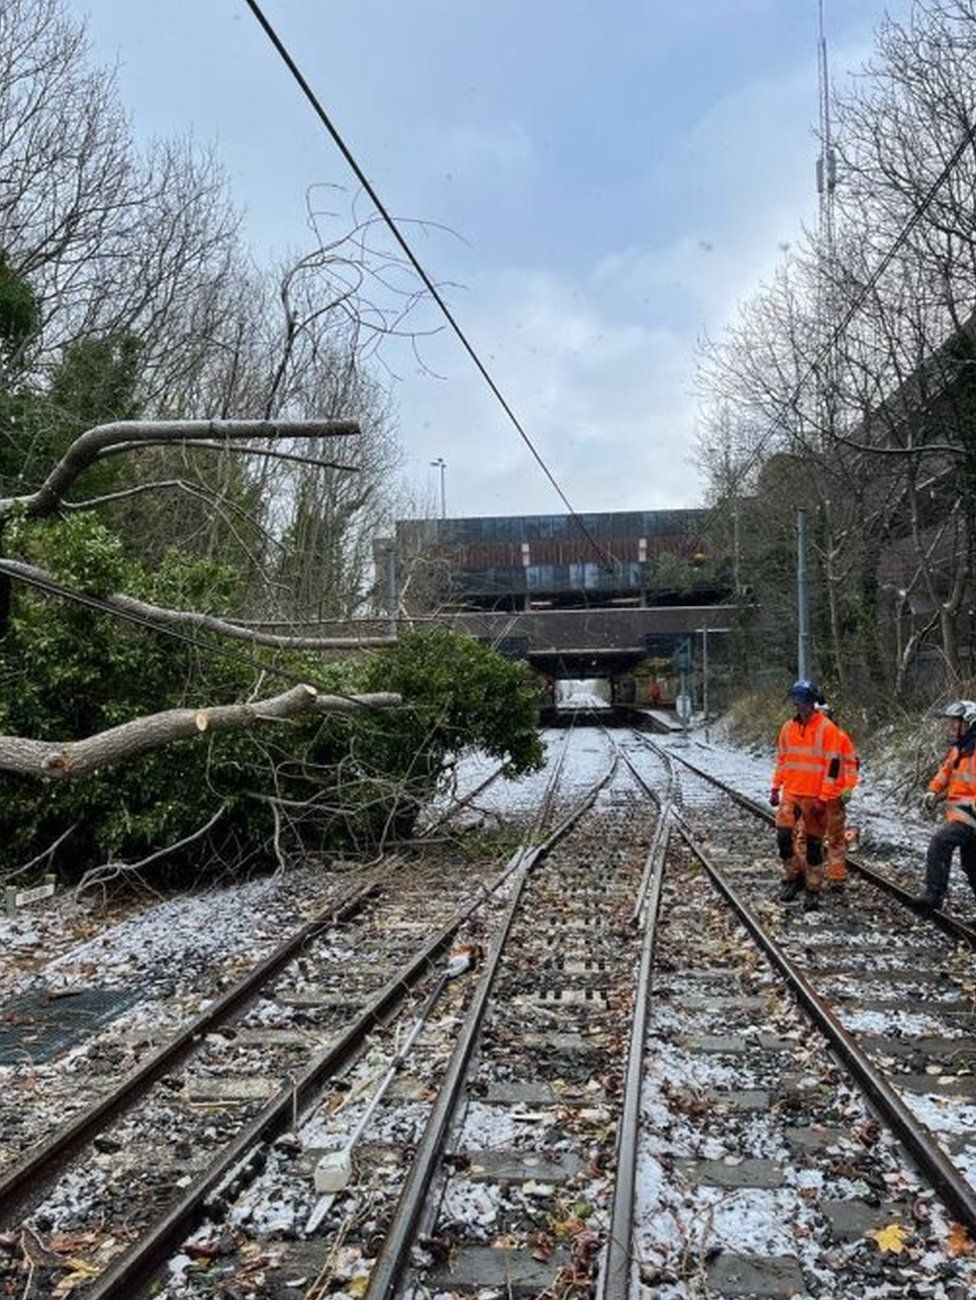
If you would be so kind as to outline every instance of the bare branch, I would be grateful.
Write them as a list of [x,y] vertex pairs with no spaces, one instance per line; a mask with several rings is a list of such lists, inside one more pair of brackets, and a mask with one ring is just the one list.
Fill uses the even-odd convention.
[[288,437],[305,438],[354,436],[360,432],[357,422],[345,420],[302,421],[206,420],[185,421],[119,421],[89,429],[72,443],[60,462],[53,468],[37,491],[19,497],[0,499],[0,520],[19,510],[34,518],[56,512],[64,494],[86,468],[108,449],[124,442],[137,446],[158,445],[162,442],[188,443],[194,440],[274,438]]
[[[281,450],[251,446],[237,446],[222,442],[192,439],[183,441],[182,445],[185,449],[214,451],[289,461],[314,467],[355,473],[360,471],[358,466]],[[93,459],[100,461],[107,457],[150,447],[167,446],[173,445],[173,440],[126,442],[104,449]]]
[[[251,644],[282,650],[308,651],[374,648],[396,644],[396,638],[388,636],[366,637],[326,637],[277,635],[256,630],[211,615],[189,610],[177,610],[152,604],[121,593],[111,593],[97,598],[99,604],[105,607],[107,612],[133,616],[141,622],[149,622],[160,627],[195,628]],[[43,569],[15,559],[1,559],[0,572],[58,594],[61,585],[55,577]]]
[[180,740],[197,739],[224,731],[246,728],[269,722],[285,722],[309,712],[351,714],[367,709],[385,709],[400,705],[401,696],[390,693],[343,696],[320,694],[311,685],[301,684],[279,695],[250,703],[168,710],[138,718],[79,741],[50,742],[12,736],[0,736],[0,769],[29,776],[59,779],[85,777],[108,765],[125,761]]
[[123,875],[134,875],[151,864],[175,853],[201,838],[222,818],[227,810],[225,805],[221,805],[217,810],[205,823],[183,838],[156,851],[135,863],[113,860],[90,869],[84,873],[74,890],[75,898],[79,899],[86,892],[93,888],[103,888],[111,880]]

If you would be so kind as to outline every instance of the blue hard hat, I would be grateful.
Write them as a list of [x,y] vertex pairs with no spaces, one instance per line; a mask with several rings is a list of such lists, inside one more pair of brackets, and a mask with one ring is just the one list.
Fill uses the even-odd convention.
[[808,679],[799,679],[793,683],[788,692],[788,697],[798,703],[805,703],[816,704],[821,698],[819,689],[815,683]]

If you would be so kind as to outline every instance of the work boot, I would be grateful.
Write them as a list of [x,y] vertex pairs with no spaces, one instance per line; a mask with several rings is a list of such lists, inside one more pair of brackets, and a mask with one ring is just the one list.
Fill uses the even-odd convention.
[[831,892],[841,894],[844,892],[846,884],[846,878],[828,878],[826,882],[826,889]]
[[791,902],[796,898],[804,887],[802,878],[795,877],[786,881],[781,890],[779,897],[781,902]]
[[936,894],[926,887],[922,894],[913,898],[911,902],[914,908],[920,912],[927,913],[940,908],[942,904],[942,896]]
[[806,912],[820,910],[820,896],[819,891],[813,891],[807,890],[804,895],[803,904],[803,910]]

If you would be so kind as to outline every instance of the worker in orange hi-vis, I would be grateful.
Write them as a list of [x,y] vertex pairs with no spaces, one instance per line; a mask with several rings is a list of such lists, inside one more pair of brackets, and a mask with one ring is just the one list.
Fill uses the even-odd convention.
[[[778,739],[776,764],[769,801],[776,809],[777,845],[783,867],[785,881],[780,896],[782,902],[791,901],[804,891],[804,908],[817,909],[822,885],[823,845],[827,824],[827,802],[837,797],[842,764],[839,730],[828,717],[816,708],[821,695],[815,684],[807,679],[800,679],[791,686],[788,696],[795,706],[794,716],[782,725]],[[798,854],[794,842],[795,829],[802,817],[805,833],[805,854]]]
[[925,889],[914,901],[917,907],[925,912],[940,908],[948,888],[953,850],[959,848],[960,863],[972,890],[976,895],[976,701],[961,698],[948,705],[942,715],[948,722],[952,744],[941,766],[930,782],[923,800],[923,808],[931,815],[942,798],[946,800],[946,820],[933,836],[927,851]]
[[[833,708],[828,703],[820,703],[816,708],[835,724],[840,742],[840,772],[826,801],[825,845],[827,863],[825,877],[827,890],[842,891],[847,879],[846,861],[847,839],[846,810],[858,782],[859,770],[859,759],[852,739],[837,723]],[[801,818],[797,826],[795,837],[795,851],[802,858],[805,854],[805,829]]]
[[847,732],[837,724],[833,709],[828,704],[820,704],[820,710],[834,723],[840,742],[840,771],[832,794],[827,801],[827,822],[826,826],[827,860],[826,880],[828,888],[842,889],[847,879],[846,860],[847,838],[846,814],[848,805],[858,784],[860,763],[853,740]]

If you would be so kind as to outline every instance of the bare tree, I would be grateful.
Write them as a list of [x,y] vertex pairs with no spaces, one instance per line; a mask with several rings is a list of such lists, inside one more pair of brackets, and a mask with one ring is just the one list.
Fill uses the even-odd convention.
[[[832,675],[843,684],[847,664],[900,692],[925,641],[938,637],[949,685],[958,685],[963,671],[958,641],[960,612],[971,602],[976,508],[976,355],[973,326],[976,303],[976,221],[970,200],[976,172],[973,126],[976,103],[976,9],[970,0],[918,0],[904,25],[887,19],[879,33],[877,52],[854,88],[835,105],[841,159],[837,242],[826,248],[809,236],[781,270],[773,285],[757,294],[725,338],[705,349],[703,373],[706,409],[701,451],[719,497],[752,484],[771,456],[785,453],[805,466],[795,500],[816,507],[815,540],[826,613]],[[885,617],[895,626],[893,639],[881,634]]]

